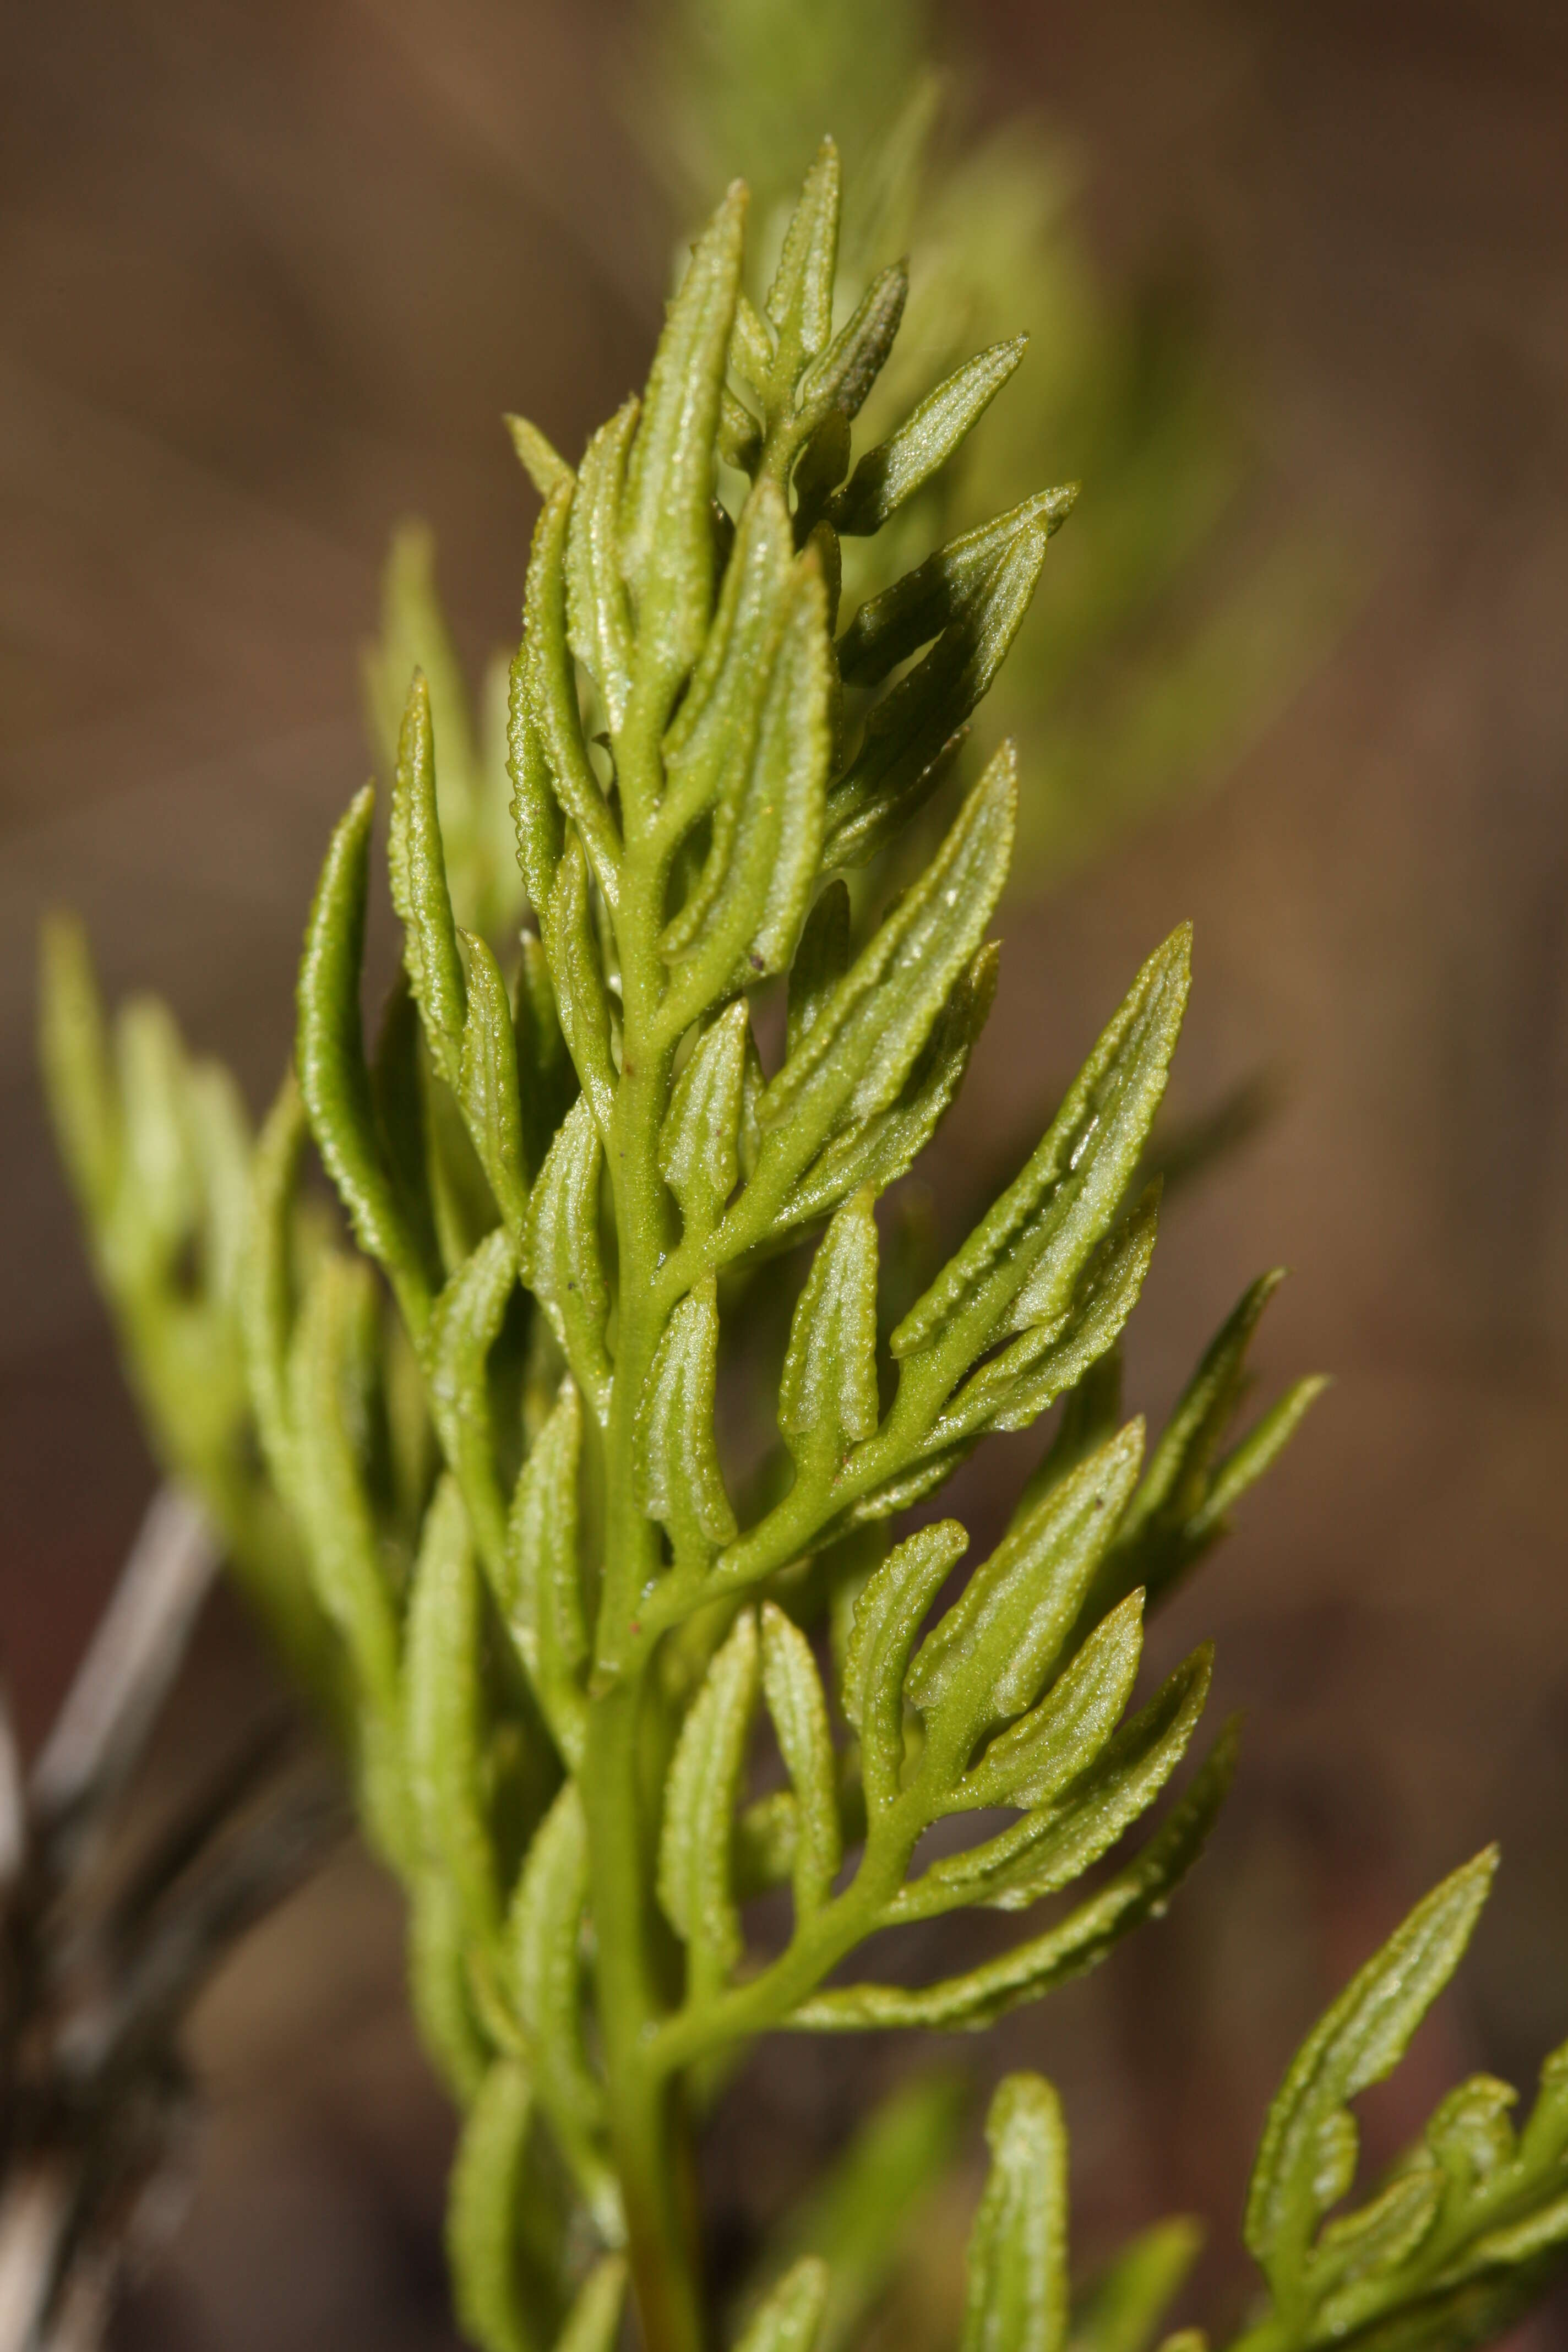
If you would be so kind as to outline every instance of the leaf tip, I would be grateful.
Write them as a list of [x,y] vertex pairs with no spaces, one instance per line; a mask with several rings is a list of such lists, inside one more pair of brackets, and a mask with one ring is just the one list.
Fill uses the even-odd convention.
[[1205,1769],[1218,1784],[1222,1796],[1231,1782],[1238,1761],[1246,1717],[1245,1710],[1236,1708],[1224,1721],[1206,1759]]
[[750,200],[750,188],[744,178],[737,176],[730,182],[723,196],[700,237],[694,251],[715,247],[721,248],[739,244]]
[[1060,2119],[1060,2100],[1047,2078],[1031,2071],[1017,2071],[1004,2077],[995,2089],[987,2112],[985,2137],[994,2150],[1009,2134],[1016,2126],[1026,2120],[1058,2125]]
[[1130,1420],[1108,1440],[1096,1457],[1100,1467],[1100,1480],[1108,1488],[1135,1475],[1142,1459],[1146,1444],[1146,1422],[1142,1414]]
[[1489,1843],[1453,1875],[1455,1884],[1466,1880],[1474,1880],[1481,1889],[1483,1900],[1501,1862],[1501,1843],[1494,1839]]
[[573,479],[573,470],[538,427],[520,415],[509,413],[503,417],[515,454],[539,496],[546,500],[562,481]]

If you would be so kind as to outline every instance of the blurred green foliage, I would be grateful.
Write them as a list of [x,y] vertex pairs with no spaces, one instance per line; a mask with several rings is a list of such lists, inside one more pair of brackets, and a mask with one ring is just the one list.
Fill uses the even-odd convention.
[[907,254],[910,295],[896,352],[867,410],[873,435],[963,356],[1024,327],[1032,338],[1027,378],[998,401],[989,425],[885,532],[846,562],[847,594],[875,593],[925,548],[969,529],[1043,481],[1079,481],[1084,498],[1073,529],[1054,547],[1045,583],[991,704],[1001,728],[1018,740],[1026,781],[1012,888],[1045,889],[1156,814],[1215,786],[1322,657],[1356,594],[1348,547],[1328,526],[1281,511],[1281,500],[1194,271],[1176,255],[1132,287],[1112,287],[1093,258],[1079,201],[1081,172],[1067,142],[1035,118],[984,119],[962,72],[945,68],[934,13],[921,0],[662,0],[650,11],[627,114],[680,219],[700,219],[733,176],[748,180],[754,204],[753,295],[769,275],[795,193],[825,131],[836,139],[858,209],[843,248],[849,280]]

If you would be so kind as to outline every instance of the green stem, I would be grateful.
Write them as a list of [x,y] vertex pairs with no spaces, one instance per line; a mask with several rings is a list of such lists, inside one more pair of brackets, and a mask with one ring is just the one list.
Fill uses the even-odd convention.
[[[668,1202],[658,1164],[658,1139],[668,1094],[669,1055],[648,1045],[662,982],[650,878],[628,857],[616,918],[623,984],[623,1062],[616,1086],[608,1157],[619,1252],[617,1345],[606,1444],[607,1495],[603,1582],[584,1769],[592,1908],[597,1944],[597,1991],[612,2154],[621,2183],[632,2275],[646,2352],[702,2352],[701,2265],[690,2144],[678,2081],[647,2066],[647,2045],[668,2010],[660,1976],[654,1888],[656,1847],[643,1803],[643,1717],[649,1646],[637,1638],[637,1606],[659,1567],[658,1534],[638,1504],[635,1456],[636,1418],[662,1326],[654,1297],[655,1276],[668,1243]],[[635,760],[624,763],[629,831],[653,798],[647,778],[637,792]]]
[[887,1908],[902,1883],[911,1852],[930,1817],[921,1775],[872,1827],[861,1863],[850,1885],[793,1937],[783,1955],[753,1978],[710,2000],[687,2007],[656,2029],[644,2062],[658,2074],[676,2073],[727,2042],[752,2038],[782,2023],[831,1970],[884,1922]]
[[638,1723],[641,1690],[629,1677],[593,1704],[583,1786],[590,1844],[591,1898],[597,1944],[596,1976],[612,2152],[621,2187],[633,2280],[647,2352],[700,2352],[700,2263],[689,2143],[676,2084],[649,2072],[645,2053],[661,2011],[653,1959],[648,1856],[639,1817]]

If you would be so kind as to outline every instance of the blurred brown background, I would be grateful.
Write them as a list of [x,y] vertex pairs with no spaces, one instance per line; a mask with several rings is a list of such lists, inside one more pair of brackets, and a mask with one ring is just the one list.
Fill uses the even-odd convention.
[[[1131,1349],[1132,1394],[1160,1408],[1247,1277],[1279,1259],[1296,1270],[1265,1338],[1267,1372],[1328,1368],[1339,1385],[1160,1642],[1219,1634],[1221,1699],[1251,1714],[1244,1779],[1207,1867],[1166,1925],[961,2063],[1046,2064],[1069,2104],[1081,2258],[1162,2209],[1206,2212],[1215,2242],[1199,2297],[1220,2317],[1245,2286],[1235,2221],[1261,2104],[1315,2009],[1434,1876],[1500,1832],[1507,1865],[1463,1983],[1368,2125],[1386,2149],[1459,2066],[1528,2077],[1568,2017],[1568,16],[1551,0],[972,4],[951,20],[975,53],[986,105],[1038,104],[1081,144],[1089,234],[1111,278],[1172,249],[1196,257],[1282,479],[1353,542],[1370,586],[1340,647],[1238,769],[1048,902],[1009,910],[1002,1000],[967,1097],[966,1143],[1007,1137],[1081,1054],[1145,950],[1183,914],[1197,919],[1198,989],[1176,1083],[1191,1111],[1259,1066],[1280,1074],[1284,1106],[1263,1138],[1172,1213]],[[41,1724],[133,1527],[152,1475],[86,1274],[32,1077],[33,938],[40,908],[67,899],[86,914],[110,986],[164,992],[194,1040],[233,1059],[258,1104],[288,1050],[292,958],[324,834],[364,768],[354,664],[389,524],[408,509],[430,518],[461,639],[476,661],[512,631],[532,507],[497,420],[521,406],[569,451],[644,371],[673,229],[605,90],[625,70],[628,13],[606,0],[57,0],[7,15],[0,107],[0,1482],[5,1531],[0,1630],[25,1725]],[[351,1857],[254,1940],[203,2007],[196,2041],[215,2110],[189,2222],[122,2323],[126,2345],[223,2348],[446,2343],[438,2237],[447,2119],[401,2020],[395,1904]],[[751,2123],[722,2141],[741,2228],[848,2118],[843,2056],[799,2051],[758,2073]],[[208,1630],[180,1738],[207,1738],[262,1686],[245,1630],[220,1611]],[[927,2053],[885,2049],[866,2061],[878,2078]]]

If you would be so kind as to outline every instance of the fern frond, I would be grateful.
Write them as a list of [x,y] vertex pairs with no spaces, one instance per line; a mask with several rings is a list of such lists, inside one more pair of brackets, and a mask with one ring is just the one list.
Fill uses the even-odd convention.
[[1363,2204],[1337,2211],[1356,2183],[1359,2137],[1349,2102],[1392,2072],[1464,1953],[1489,1893],[1498,1854],[1489,1847],[1428,1894],[1347,1988],[1302,2044],[1270,2109],[1249,2187],[1244,2234],[1268,2285],[1272,2310],[1240,2339],[1250,2352],[1286,2352],[1336,2342],[1363,2347],[1467,2347],[1500,2334],[1568,2263],[1568,2045],[1546,2060],[1535,2105],[1521,2133],[1508,2120],[1518,2094],[1491,2076],[1475,2076],[1445,2097],[1421,2136]]
[[[330,840],[300,962],[295,1069],[246,1164],[241,1214],[213,1178],[213,1277],[240,1329],[256,1428],[340,1664],[366,1826],[407,1893],[416,2012],[465,2116],[448,2229],[463,2323],[490,2352],[606,2344],[628,2279],[649,2352],[697,2352],[704,2332],[688,2181],[690,2091],[758,2032],[979,2024],[1085,1970],[1165,1904],[1202,1849],[1235,1763],[1231,1727],[1131,1856],[1116,1851],[1163,1800],[1195,1739],[1212,1675],[1205,1646],[1138,1703],[1143,1612],[1200,1553],[1300,1414],[1300,1391],[1227,1457],[1217,1453],[1260,1295],[1226,1330],[1152,1454],[1112,1396],[1115,1351],[1154,1248],[1159,1193],[1138,1181],[1181,1028],[1191,957],[1184,926],[1152,952],[1016,1178],[945,1262],[910,1279],[889,1194],[952,1104],[989,1008],[1020,781],[1009,746],[941,805],[945,827],[921,863],[918,825],[1017,630],[1069,497],[1047,491],[919,561],[836,636],[842,538],[900,529],[1023,359],[1022,337],[966,360],[854,445],[864,404],[888,369],[903,303],[900,271],[838,304],[839,164],[828,142],[808,174],[760,308],[744,296],[746,191],[731,187],[695,245],[641,394],[595,435],[575,470],[517,419],[513,439],[542,497],[507,693],[506,752],[527,932],[485,861],[483,761],[418,544],[402,547],[373,682],[390,781],[387,872],[403,961],[373,1042],[361,1012],[376,791],[357,794]],[[142,1246],[168,1257],[206,1199],[168,1142],[183,1066],[146,1024],[131,1080],[110,1086],[91,1008],[65,971],[55,1058],[83,1198],[111,1264],[126,1165]],[[1047,2087],[1020,2077],[993,2112],[994,2179],[975,2231],[966,2345],[1058,2352],[1067,2331],[1060,2116]],[[994,1432],[1022,1429],[1066,1397],[1065,1425],[1002,1539],[951,1590],[969,1537],[953,1520],[878,1535]],[[1058,1895],[1065,1907],[984,1965],[923,1987],[856,1980],[852,1958],[869,1937],[965,1906],[1028,1914]],[[728,1368],[763,1278],[785,1281],[796,1242],[811,1263],[780,1320],[766,1418],[780,1442],[757,1470],[736,1459]],[[809,2352],[831,2307],[827,2274],[808,2252],[755,2312],[747,2344]],[[353,1240],[333,1235],[308,1197],[307,1130]],[[788,1881],[789,1928],[763,1948],[750,1895]],[[894,846],[905,862],[901,894],[840,877]],[[783,994],[783,1054],[765,1063],[760,995]],[[957,1820],[975,1833],[931,1857],[926,1832]]]

